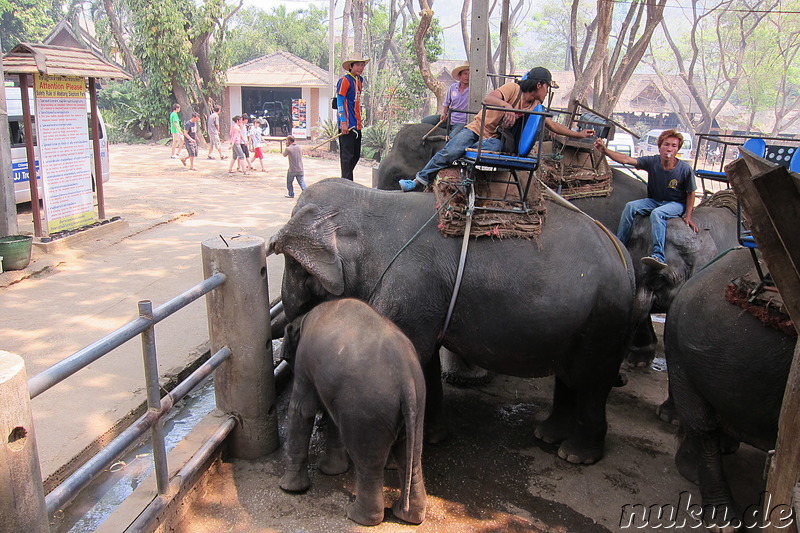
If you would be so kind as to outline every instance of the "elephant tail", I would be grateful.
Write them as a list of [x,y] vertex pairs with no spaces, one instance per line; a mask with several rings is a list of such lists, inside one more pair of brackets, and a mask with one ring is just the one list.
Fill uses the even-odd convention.
[[403,482],[402,499],[403,512],[410,512],[410,498],[414,468],[419,466],[415,464],[415,457],[421,456],[421,449],[423,445],[423,425],[425,400],[424,393],[422,398],[418,397],[419,392],[412,382],[407,384],[402,408],[406,435],[406,475]]

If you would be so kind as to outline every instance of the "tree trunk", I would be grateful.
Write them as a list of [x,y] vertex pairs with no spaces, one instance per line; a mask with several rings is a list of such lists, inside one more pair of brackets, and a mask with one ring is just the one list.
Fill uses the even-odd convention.
[[122,29],[121,24],[112,0],[103,0],[104,9],[109,20],[109,24],[111,32],[118,46],[127,70],[132,76],[136,77],[141,74],[141,70]]
[[348,59],[349,51],[349,31],[350,33],[349,23],[351,18],[352,6],[351,0],[346,0],[343,10],[341,46],[340,64]]
[[442,103],[446,94],[446,87],[441,83],[432,75],[425,47],[425,37],[430,27],[434,12],[429,6],[427,0],[420,0],[423,8],[420,14],[419,24],[414,35],[414,46],[421,75],[425,84],[436,96],[438,107]]

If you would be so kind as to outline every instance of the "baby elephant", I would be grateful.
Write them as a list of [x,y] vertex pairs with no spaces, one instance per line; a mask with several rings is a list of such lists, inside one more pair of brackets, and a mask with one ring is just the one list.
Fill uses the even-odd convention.
[[401,497],[391,508],[395,516],[409,523],[420,524],[425,518],[426,500],[421,463],[425,393],[424,377],[414,346],[398,327],[359,300],[344,299],[323,303],[286,326],[284,341],[284,356],[294,367],[294,387],[289,406],[286,451],[286,471],[280,481],[282,490],[297,492],[306,490],[310,485],[308,473],[308,450],[316,413],[323,407],[330,417],[328,429],[327,456],[320,461],[320,469],[328,475],[347,471],[347,453],[353,461],[356,477],[356,500],[347,508],[347,517],[361,525],[377,525],[384,519],[383,471],[391,452],[397,464],[402,488]]

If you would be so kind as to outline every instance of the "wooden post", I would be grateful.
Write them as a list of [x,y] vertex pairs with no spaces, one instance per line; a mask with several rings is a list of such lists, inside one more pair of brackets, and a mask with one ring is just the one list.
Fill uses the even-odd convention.
[[214,373],[216,401],[219,409],[237,416],[238,422],[230,438],[230,451],[235,458],[254,459],[273,452],[278,446],[276,398],[271,341],[267,271],[264,239],[253,236],[218,237],[202,241],[203,270],[205,278],[219,271],[226,275],[226,282],[206,296],[209,330],[212,354],[226,345],[233,353]]
[[0,350],[0,435],[0,508],[0,533],[49,533],[49,521],[46,510],[37,448],[34,430],[24,362],[19,355]]
[[[15,235],[19,232],[16,207],[15,190],[11,171],[12,161],[6,99],[4,90],[0,94],[0,236]],[[0,61],[0,79],[4,79],[2,60]]]
[[488,69],[488,52],[489,48],[488,37],[488,0],[473,0],[472,5],[470,54],[468,59],[470,66],[470,97],[469,110],[474,113],[480,112],[482,101],[487,91],[488,85],[487,75]]
[[[743,151],[744,157],[726,167],[726,172],[749,220],[752,232],[794,324],[800,326],[800,244],[796,230],[800,222],[800,194],[797,180],[783,167],[768,165],[763,159],[752,157]],[[800,455],[797,451],[797,444],[800,440],[800,343],[795,350],[786,386],[779,420],[775,454],[769,466],[767,485],[769,507],[763,510],[764,516],[770,520],[764,531],[771,533],[798,531],[796,522],[787,529],[785,519],[781,522],[779,513],[791,508],[794,488],[800,478]]]

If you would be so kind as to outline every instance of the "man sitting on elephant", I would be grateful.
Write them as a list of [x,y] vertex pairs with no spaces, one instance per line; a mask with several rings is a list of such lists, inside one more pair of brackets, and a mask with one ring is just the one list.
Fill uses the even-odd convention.
[[[511,127],[519,117],[514,111],[505,111],[487,110],[483,131],[481,131],[481,115],[476,116],[471,122],[448,142],[443,149],[436,153],[422,170],[417,173],[414,179],[404,179],[399,181],[401,189],[405,192],[414,191],[419,185],[427,186],[441,169],[448,167],[456,160],[464,156],[466,149],[472,146],[476,147],[479,140],[483,139],[482,150],[500,152],[503,144],[498,131],[498,126]],[[544,101],[551,87],[557,88],[550,71],[542,67],[535,67],[525,74],[521,80],[509,82],[490,92],[484,97],[483,103],[512,110],[519,109],[528,111]],[[574,131],[546,117],[545,126],[554,133],[574,138],[584,138],[594,135],[594,130],[590,129],[579,131]]]
[[692,168],[684,161],[675,158],[683,143],[683,135],[672,128],[660,134],[657,141],[659,156],[645,156],[636,158],[608,149],[600,138],[595,143],[596,149],[616,162],[634,167],[648,172],[647,198],[628,202],[621,216],[617,236],[623,244],[627,245],[631,235],[635,215],[650,215],[653,248],[651,256],[641,258],[642,263],[656,269],[661,269],[667,266],[665,258],[664,246],[666,235],[667,219],[683,215],[684,221],[694,232],[698,230],[692,219],[696,186]]
[[454,110],[467,110],[469,106],[469,89],[470,67],[468,63],[465,63],[452,70],[451,75],[455,81],[448,89],[443,104],[441,115],[432,115],[424,117],[421,122],[433,125],[437,125],[446,121],[450,114],[450,124],[452,128],[449,135],[453,137],[466,126],[468,117],[467,113]]

